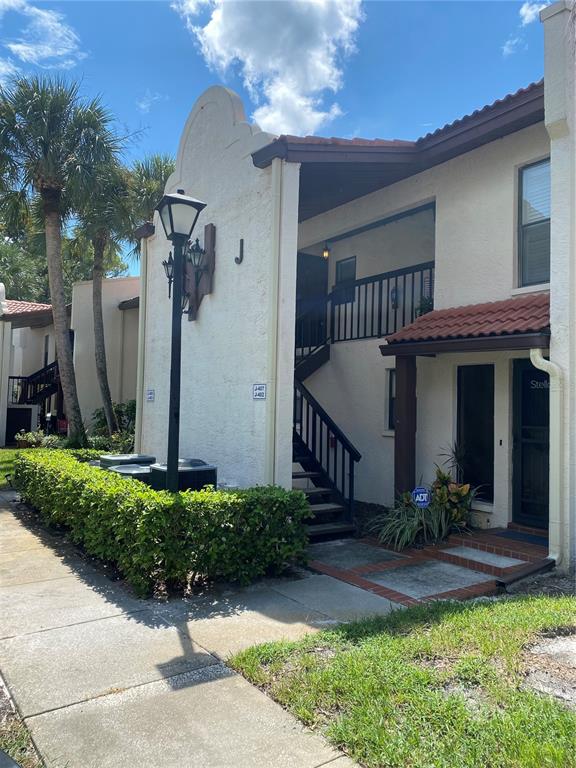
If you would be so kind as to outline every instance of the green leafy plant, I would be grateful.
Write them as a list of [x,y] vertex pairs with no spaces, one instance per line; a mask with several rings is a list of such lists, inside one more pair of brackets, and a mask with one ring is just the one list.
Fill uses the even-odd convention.
[[[136,415],[136,401],[132,400],[124,403],[113,403],[113,407],[117,422],[119,432],[134,432],[135,419]],[[99,408],[94,411],[91,421],[91,433],[96,436],[103,436],[108,437],[108,429],[105,414],[103,408]]]
[[434,307],[433,300],[433,296],[429,296],[423,295],[420,299],[415,311],[416,317],[422,316],[432,311]]
[[431,487],[433,502],[445,510],[446,521],[445,525],[463,527],[469,525],[471,506],[477,492],[469,483],[463,484],[454,481],[450,473],[442,471],[438,466],[436,472],[436,478]]
[[15,434],[15,439],[19,447],[26,447],[35,448],[41,446],[45,437],[44,432],[41,430],[27,432],[23,429]]
[[153,490],[138,480],[128,479],[85,463],[98,451],[39,451],[20,453],[15,462],[15,483],[25,501],[39,512],[46,522],[68,527],[73,541],[81,544],[89,554],[113,563],[140,594],[149,593],[156,583],[185,586],[190,576],[248,583],[267,574],[279,574],[289,563],[303,561],[307,540],[303,522],[310,515],[310,508],[303,493],[273,486],[236,490],[216,490],[211,488],[174,494]]
[[101,452],[108,452],[110,449],[110,438],[103,435],[90,435],[88,438],[88,445],[90,449],[97,450]]
[[470,485],[454,482],[450,474],[436,467],[436,478],[431,487],[431,499],[428,508],[420,508],[414,502],[410,493],[405,493],[401,495],[392,509],[375,518],[369,530],[378,537],[379,541],[397,551],[410,546],[432,544],[446,539],[452,531],[465,529],[469,523],[471,506],[476,492]]

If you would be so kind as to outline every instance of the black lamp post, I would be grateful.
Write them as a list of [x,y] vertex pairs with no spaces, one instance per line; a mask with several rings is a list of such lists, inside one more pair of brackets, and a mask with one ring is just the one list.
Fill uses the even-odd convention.
[[176,192],[165,195],[157,207],[166,236],[173,244],[173,252],[163,264],[169,284],[169,295],[172,288],[171,364],[170,371],[169,415],[166,487],[168,491],[177,492],[179,487],[178,473],[180,392],[181,382],[181,332],[184,280],[184,249],[190,238],[200,212],[206,207],[205,203],[185,195],[183,189]]

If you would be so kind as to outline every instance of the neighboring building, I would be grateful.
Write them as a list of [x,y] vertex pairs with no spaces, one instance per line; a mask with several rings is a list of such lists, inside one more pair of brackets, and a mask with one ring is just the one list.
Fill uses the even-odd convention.
[[[6,300],[4,285],[0,283],[0,446],[13,444],[15,433],[21,429],[28,431],[46,427],[46,415],[50,414],[52,427],[65,434],[67,425],[63,398],[59,380],[51,305],[10,300]],[[132,277],[103,280],[103,308],[109,381],[112,397],[115,402],[125,402],[135,398],[137,355],[139,278]],[[69,308],[78,394],[83,419],[88,429],[94,412],[102,403],[95,370],[92,304],[92,282],[86,281],[73,285],[72,303]]]
[[[138,312],[137,299],[140,281],[138,277],[122,277],[103,280],[102,297],[108,378],[113,402],[124,402],[135,399],[136,390],[137,343],[138,333]],[[95,366],[92,300],[92,281],[83,281],[73,285],[71,320],[71,327],[74,332],[74,364],[80,409],[85,423],[88,428],[94,411],[103,405]]]
[[0,445],[14,443],[14,435],[21,429],[28,431],[36,429],[41,424],[45,413],[54,413],[62,422],[64,418],[62,394],[59,387],[55,359],[55,344],[51,305],[6,299],[4,284],[0,284]]
[[[326,505],[333,530],[345,530],[350,499],[390,505],[396,493],[433,480],[435,467],[456,444],[465,479],[482,487],[476,506],[476,521],[485,526],[516,524],[550,531],[550,553],[564,569],[575,561],[576,407],[575,351],[575,169],[574,45],[570,3],[561,2],[544,9],[546,78],[415,141],[273,137],[247,123],[239,97],[224,88],[210,88],[197,101],[185,126],[169,191],[181,190],[207,202],[194,235],[201,238],[204,225],[215,224],[216,252],[212,294],[205,296],[195,322],[184,322],[180,452],[218,464],[220,480],[230,485],[309,483],[310,474],[331,491],[343,515],[339,522],[333,505]],[[170,303],[162,265],[170,249],[159,223],[143,237],[137,447],[162,458],[166,451],[170,333]]]

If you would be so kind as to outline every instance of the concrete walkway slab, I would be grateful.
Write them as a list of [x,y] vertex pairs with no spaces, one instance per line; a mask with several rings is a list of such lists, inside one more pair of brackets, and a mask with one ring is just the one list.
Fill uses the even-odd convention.
[[313,575],[296,581],[277,580],[273,585],[273,589],[283,595],[312,609],[322,613],[337,621],[350,621],[376,615],[385,615],[398,606],[385,598],[325,575]]
[[232,654],[256,644],[284,639],[293,640],[331,624],[334,620],[302,603],[285,596],[267,586],[221,597],[207,605],[198,600],[185,601],[186,610],[173,619],[180,628],[218,658],[225,660]]
[[0,642],[0,667],[23,715],[27,716],[106,694],[114,690],[120,690],[213,664],[217,661],[193,641],[151,611],[143,611],[17,637]]
[[104,577],[92,577],[87,581],[76,574],[57,579],[0,587],[0,639],[42,631],[117,615],[123,612],[141,610],[147,604],[130,596],[123,590]]
[[341,539],[313,544],[308,549],[308,556],[310,560],[315,560],[337,568],[348,570],[358,567],[395,560],[402,559],[401,555],[377,546],[352,539]]
[[438,561],[425,561],[416,564],[379,572],[372,572],[363,574],[364,578],[379,585],[406,595],[413,598],[421,598],[470,586],[484,582],[489,578],[485,573],[468,569],[464,567]]
[[[306,730],[266,696],[223,665],[219,664],[209,668],[125,691],[26,720],[35,741],[46,760],[47,768],[123,768],[140,765],[145,768],[314,768],[332,764],[340,755],[316,735]],[[350,768],[354,765],[345,758],[336,763],[337,768]]]
[[87,570],[87,566],[78,560],[70,564],[63,553],[58,554],[50,547],[44,545],[36,548],[0,554],[0,587],[57,579],[72,575],[76,572]]
[[18,527],[16,528],[8,528],[0,529],[0,554],[4,554],[13,552],[17,552],[34,548],[42,548],[46,545],[42,538],[35,533],[24,528]]

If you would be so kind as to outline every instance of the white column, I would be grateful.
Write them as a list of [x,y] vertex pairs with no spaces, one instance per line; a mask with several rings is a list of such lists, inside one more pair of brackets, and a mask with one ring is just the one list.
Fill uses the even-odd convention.
[[0,447],[5,445],[8,398],[8,388],[10,371],[11,355],[11,351],[12,327],[10,322],[0,322]]
[[138,325],[138,341],[136,395],[135,440],[134,450],[139,454],[142,450],[142,419],[143,413],[144,391],[145,354],[146,344],[147,273],[148,265],[148,242],[146,238],[142,238],[140,242],[141,244],[140,261],[140,285]]
[[558,556],[558,565],[564,570],[574,566],[576,559],[575,524],[576,510],[576,236],[575,223],[576,199],[575,86],[574,77],[575,57],[573,3],[563,0],[544,9],[541,14],[545,38],[545,121],[551,143],[551,297],[551,332],[550,361],[561,369],[563,388],[561,430],[551,422],[550,437],[552,470],[551,481],[556,476],[559,491],[550,515],[550,552]]

